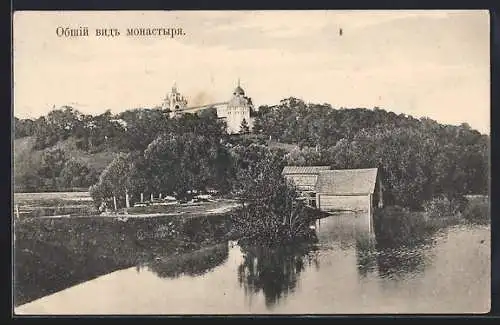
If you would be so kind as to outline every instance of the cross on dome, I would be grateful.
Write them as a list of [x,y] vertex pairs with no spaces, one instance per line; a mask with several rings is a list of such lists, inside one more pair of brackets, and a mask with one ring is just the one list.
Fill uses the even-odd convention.
[[233,93],[233,95],[241,95],[241,96],[245,95],[245,93],[243,89],[241,88],[240,83],[240,78],[238,78],[238,84]]

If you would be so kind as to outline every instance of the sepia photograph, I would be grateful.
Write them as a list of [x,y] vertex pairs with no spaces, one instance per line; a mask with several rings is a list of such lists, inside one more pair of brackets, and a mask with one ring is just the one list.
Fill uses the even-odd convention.
[[222,11],[15,11],[12,18],[13,103],[12,108],[12,294],[14,315],[235,315],[484,314],[491,310],[490,132],[490,18],[488,10],[354,10]]

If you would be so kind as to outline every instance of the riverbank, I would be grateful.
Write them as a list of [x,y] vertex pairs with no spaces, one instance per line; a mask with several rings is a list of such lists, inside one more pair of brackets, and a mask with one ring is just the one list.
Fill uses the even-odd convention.
[[106,218],[98,216],[91,217],[53,218],[33,218],[17,221],[14,225],[15,237],[14,252],[15,278],[14,276],[15,293],[14,302],[16,306],[113,271],[153,260],[158,256],[173,256],[219,243],[227,240],[230,224],[230,212],[202,216],[192,216],[188,218],[181,216],[162,216],[143,218]]
[[360,218],[356,221],[350,213],[323,219],[317,228],[319,243],[311,245],[271,247],[238,245],[233,242],[211,245],[189,253],[166,256],[156,255],[155,260],[147,259],[143,264],[110,272],[102,276],[16,308],[16,314],[32,315],[139,314],[249,314],[416,313],[480,313],[489,311],[490,287],[490,230],[488,226],[451,226],[431,234],[422,234],[430,244],[408,247],[404,244],[394,247],[386,247],[365,233],[365,227],[358,228]]
[[[186,253],[198,251],[200,256],[204,256],[204,249],[227,241],[241,238],[241,234],[234,230],[233,223],[240,210],[234,207],[223,207],[207,209],[207,205],[199,205],[184,213],[139,214],[57,218],[51,217],[17,220],[14,225],[15,251],[15,275],[14,279],[15,291],[14,304],[17,306],[50,294],[114,271],[137,265],[164,265]],[[374,210],[374,228],[378,244],[382,247],[395,247],[403,243],[408,246],[419,245],[430,237],[426,235],[449,225],[464,223],[489,223],[488,201],[469,203],[460,216],[429,216],[422,212],[411,212],[402,208],[392,207]],[[318,219],[324,215],[317,210],[310,209],[309,213],[315,213]]]
[[233,224],[240,216],[237,202],[227,200],[222,202],[213,202],[187,206],[171,206],[171,213],[140,213],[139,209],[129,214],[112,214],[106,215],[57,217],[51,216],[17,220],[14,225],[15,251],[15,306],[19,305],[92,279],[116,270],[142,264],[156,264],[174,259],[182,254],[193,252],[230,240],[234,240],[242,236],[234,230]]
[[473,224],[476,225],[490,225],[491,221],[489,207],[489,201],[487,197],[481,197],[467,200],[461,210],[453,209],[439,209],[428,211],[411,211],[402,207],[394,206],[387,207],[380,209],[375,209],[373,217],[374,225],[374,230],[377,236],[378,241],[393,245],[397,245],[403,241],[410,245],[419,243],[422,236],[416,236],[425,233],[433,232],[448,226]]

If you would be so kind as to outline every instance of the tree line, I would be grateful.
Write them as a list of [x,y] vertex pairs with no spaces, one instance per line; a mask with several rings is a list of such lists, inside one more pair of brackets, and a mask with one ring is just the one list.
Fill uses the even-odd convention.
[[[451,198],[465,194],[487,194],[489,185],[489,136],[484,135],[464,124],[457,126],[443,125],[427,118],[420,119],[379,109],[335,109],[327,104],[307,104],[298,99],[288,98],[273,106],[261,106],[254,114],[253,128],[251,132],[253,137],[231,136],[226,133],[224,120],[218,119],[214,109],[205,110],[197,114],[188,114],[173,120],[160,108],[130,110],[114,115],[109,112],[94,116],[83,114],[70,107],[63,107],[35,120],[15,119],[15,137],[34,136],[37,149],[48,149],[59,141],[74,137],[80,149],[90,152],[110,150],[121,154],[97,177],[88,177],[86,185],[94,184],[92,192],[97,200],[111,199],[114,192],[119,205],[124,203],[124,192],[129,193],[132,200],[137,199],[140,193],[171,193],[183,197],[191,189],[213,189],[252,200],[256,192],[267,193],[265,181],[256,185],[252,180],[267,177],[267,183],[280,182],[280,171],[283,165],[329,165],[336,169],[378,167],[384,179],[385,202],[417,209],[426,201],[440,195],[446,195]],[[298,145],[298,149],[289,152],[272,150],[265,145],[268,140]],[[60,177],[62,168],[55,166],[44,171],[49,180]]]
[[40,164],[32,165],[25,173],[21,174],[16,173],[15,178],[15,191],[26,192],[55,191],[70,191],[74,189],[80,189],[87,188],[97,181],[99,175],[95,170],[91,168],[83,161],[68,156],[62,149],[56,148],[51,148],[43,151],[41,158]]
[[466,194],[487,194],[489,186],[489,136],[472,129],[468,124],[464,123],[458,126],[444,125],[427,118],[418,119],[402,114],[397,114],[380,109],[332,109],[330,105],[305,104],[302,100],[290,98],[273,107],[265,107],[259,110],[254,122],[254,132],[284,143],[298,144],[300,148],[287,154],[287,163],[291,165],[329,165],[335,169],[378,167],[384,179],[386,203],[419,209],[424,202],[440,195],[452,198]]

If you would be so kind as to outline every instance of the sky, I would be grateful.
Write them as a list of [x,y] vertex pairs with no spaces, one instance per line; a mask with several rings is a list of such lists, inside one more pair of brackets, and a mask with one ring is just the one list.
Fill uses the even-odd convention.
[[[294,96],[310,103],[329,103],[335,108],[376,107],[417,117],[428,117],[446,124],[467,123],[484,134],[490,131],[490,66],[489,15],[487,11],[342,11],[150,11],[78,12],[15,12],[13,29],[14,115],[20,118],[36,118],[47,113],[54,107],[69,105],[86,114],[101,114],[108,108],[114,113],[134,108],[159,106],[175,81],[179,91],[185,95],[192,106],[228,100],[239,79],[246,93],[256,106],[278,104],[280,100]],[[126,28],[183,28],[185,35],[172,38],[163,36],[126,37]],[[58,37],[55,30],[58,26],[75,28],[86,25],[89,29],[89,37],[72,38]],[[117,37],[95,37],[95,28],[119,28],[122,34]]]

